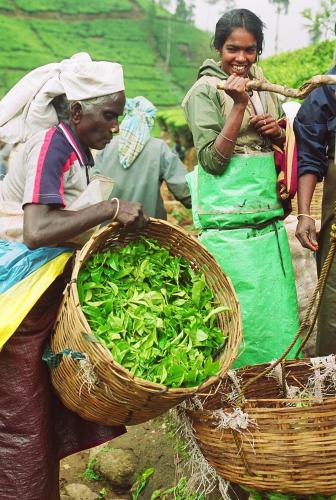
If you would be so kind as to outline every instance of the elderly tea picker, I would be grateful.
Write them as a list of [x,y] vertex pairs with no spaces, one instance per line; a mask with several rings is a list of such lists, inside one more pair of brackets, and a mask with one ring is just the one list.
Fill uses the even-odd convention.
[[[0,102],[0,139],[9,143],[18,143],[8,174],[0,184],[0,340],[0,467],[0,498],[8,500],[26,499],[55,500],[59,498],[59,461],[62,457],[111,439],[124,432],[124,427],[104,427],[85,421],[64,407],[52,392],[47,365],[42,360],[43,349],[53,326],[66,281],[69,276],[69,259],[74,251],[71,243],[79,235],[105,221],[116,220],[123,224],[141,227],[145,221],[141,205],[120,200],[101,201],[77,210],[70,209],[88,186],[88,169],[94,164],[89,148],[102,149],[111,141],[113,133],[118,130],[118,118],[123,112],[125,101],[122,67],[114,62],[93,62],[88,54],[82,53],[62,62],[40,67],[25,76]],[[61,114],[67,118],[60,122]]]
[[[284,210],[277,194],[273,144],[280,148],[284,145],[284,132],[277,122],[281,115],[279,102],[275,94],[267,92],[246,92],[246,84],[251,78],[264,79],[261,70],[256,62],[263,48],[263,23],[254,13],[246,9],[235,9],[224,14],[217,23],[214,39],[214,46],[219,56],[219,62],[209,59],[201,66],[197,80],[184,99],[183,106],[193,136],[199,163],[190,177],[194,222],[201,231],[201,240],[231,279],[239,297],[242,308],[244,345],[235,366],[271,361],[281,354],[295,335],[298,325],[297,301],[290,253],[285,229],[282,221]],[[225,82],[225,90],[217,89]]]

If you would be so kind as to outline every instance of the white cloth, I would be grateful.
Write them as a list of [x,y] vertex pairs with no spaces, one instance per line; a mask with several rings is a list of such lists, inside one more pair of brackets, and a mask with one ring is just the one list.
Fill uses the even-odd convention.
[[293,127],[293,123],[296,116],[300,108],[301,104],[297,102],[293,101],[289,101],[282,103],[282,107],[291,126],[292,127]]
[[25,75],[4,97],[0,102],[0,140],[12,144],[25,141],[33,134],[41,129],[46,129],[58,123],[56,112],[51,103],[52,98],[65,93],[68,100],[75,101],[89,99],[106,95],[124,90],[123,70],[121,64],[104,61],[92,61],[88,53],[79,53],[59,63],[52,63],[38,68]]

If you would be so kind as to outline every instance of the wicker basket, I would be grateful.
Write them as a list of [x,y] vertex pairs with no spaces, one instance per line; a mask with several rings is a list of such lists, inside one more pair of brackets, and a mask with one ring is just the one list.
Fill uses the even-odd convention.
[[[202,410],[187,410],[187,415],[191,421],[199,447],[207,460],[223,479],[259,490],[305,495],[312,494],[336,494],[336,394],[326,397],[307,400],[301,399],[288,399],[284,393],[286,386],[272,377],[263,375],[256,384],[251,384],[246,390],[244,404],[241,408],[248,415],[250,423],[246,429],[235,430],[219,427],[220,418],[214,410],[222,409],[227,413],[232,414],[233,407],[229,395],[237,392],[237,379],[234,383],[229,377],[225,378],[212,397],[207,397]],[[310,359],[286,361],[282,366],[282,375],[288,386],[304,387],[313,371]],[[242,385],[264,370],[269,365],[261,364],[250,367],[245,367],[235,372]]]
[[[314,193],[311,202],[310,209],[310,213],[313,218],[317,220],[321,219],[322,206],[323,188],[323,182],[318,182],[316,185]],[[292,205],[293,215],[297,215],[298,211],[297,202],[297,197],[296,195],[292,201]]]
[[140,233],[125,230],[117,224],[106,226],[93,236],[76,256],[71,282],[66,291],[55,328],[51,344],[52,351],[56,353],[69,349],[86,354],[93,368],[96,381],[91,388],[85,381],[79,372],[79,362],[65,356],[58,366],[51,370],[52,381],[58,395],[66,406],[88,420],[108,425],[137,424],[146,421],[163,413],[199,390],[204,391],[226,373],[236,355],[241,339],[241,325],[239,305],[231,283],[213,258],[201,244],[182,229],[163,221],[151,219],[141,234],[149,238],[155,239],[173,255],[180,255],[186,258],[192,267],[202,271],[219,304],[229,306],[230,311],[218,314],[218,326],[228,338],[220,357],[220,371],[217,377],[212,377],[203,383],[200,387],[172,389],[136,377],[113,360],[111,353],[95,340],[80,306],[76,282],[79,271],[85,262],[95,253],[113,247],[121,247],[138,238]]

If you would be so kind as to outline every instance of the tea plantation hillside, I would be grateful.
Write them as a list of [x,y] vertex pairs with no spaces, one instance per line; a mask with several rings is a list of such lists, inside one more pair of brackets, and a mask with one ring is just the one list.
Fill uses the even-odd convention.
[[77,52],[88,51],[93,59],[107,59],[122,63],[124,67],[127,94],[131,96],[143,94],[160,107],[164,107],[176,105],[194,80],[197,73],[197,69],[204,58],[211,54],[210,43],[210,35],[199,30],[190,24],[179,21],[166,11],[154,5],[151,0],[59,0],[55,3],[48,0],[0,0],[0,95],[4,94],[24,73],[38,66],[68,57]]

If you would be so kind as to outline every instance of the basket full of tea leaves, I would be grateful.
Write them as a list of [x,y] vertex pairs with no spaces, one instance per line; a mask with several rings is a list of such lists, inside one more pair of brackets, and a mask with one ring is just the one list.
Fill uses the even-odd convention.
[[51,345],[53,353],[64,353],[61,362],[51,370],[53,385],[65,405],[85,418],[109,425],[141,423],[161,414],[198,391],[205,392],[227,371],[235,357],[241,338],[239,307],[231,283],[209,253],[198,241],[183,230],[165,222],[152,219],[140,234],[113,224],[97,232],[77,255],[71,280],[61,308]]

